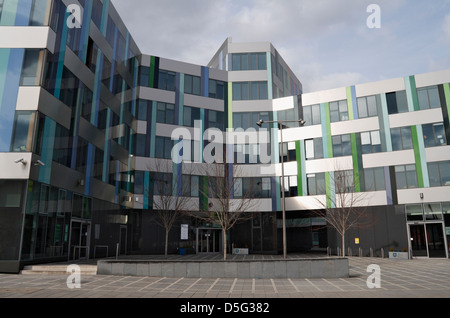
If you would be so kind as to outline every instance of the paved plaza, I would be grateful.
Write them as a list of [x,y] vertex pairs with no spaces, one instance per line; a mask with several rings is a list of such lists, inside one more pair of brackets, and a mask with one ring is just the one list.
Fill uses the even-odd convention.
[[[369,258],[349,257],[350,277],[338,279],[273,279],[191,278],[142,277],[120,276],[81,275],[80,288],[70,289],[67,284],[68,275],[30,274],[9,275],[0,273],[0,298],[176,298],[183,299],[228,298],[242,299],[261,298],[417,298],[450,298],[450,259],[430,259],[396,260],[377,258]],[[371,275],[376,272],[368,271],[368,267],[373,264],[378,265],[380,270],[379,285],[369,289],[368,284],[372,286],[376,282]]]

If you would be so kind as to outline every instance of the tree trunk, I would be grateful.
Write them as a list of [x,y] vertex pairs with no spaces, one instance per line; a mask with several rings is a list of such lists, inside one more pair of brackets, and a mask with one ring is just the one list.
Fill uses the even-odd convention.
[[226,260],[227,256],[227,246],[226,235],[226,231],[224,230],[222,230],[223,234],[223,257],[224,261]]
[[344,258],[346,254],[345,251],[345,234],[342,234],[341,238],[342,248],[342,255]]
[[169,257],[168,256],[168,244],[169,232],[166,228],[165,239],[165,258]]

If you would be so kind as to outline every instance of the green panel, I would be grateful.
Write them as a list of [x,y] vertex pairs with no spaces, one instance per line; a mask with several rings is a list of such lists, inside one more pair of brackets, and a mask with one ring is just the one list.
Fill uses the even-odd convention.
[[447,111],[449,115],[449,124],[450,122],[450,84],[448,83],[444,83],[446,84],[443,84],[445,96],[446,103],[447,109]]
[[335,192],[335,186],[332,181],[334,180],[330,172],[325,172],[325,176],[326,196],[326,202],[327,208],[334,208],[336,207]]
[[362,153],[358,146],[357,139],[355,133],[351,133],[351,137],[352,157],[353,161],[354,183],[355,188],[355,192],[361,192],[360,172],[362,169]]
[[379,116],[380,126],[380,133],[382,137],[383,137],[385,142],[383,143],[382,141],[382,150],[388,152],[392,152],[393,148],[392,147],[392,142],[389,123],[389,119],[386,94],[384,93],[380,95],[381,99],[381,115]]
[[330,112],[329,103],[324,103],[326,104],[321,104],[322,122],[323,144],[324,142],[324,158],[332,158],[333,156],[332,142],[331,133],[331,123]]
[[424,188],[424,180],[423,173],[419,143],[418,137],[417,126],[411,126],[412,139],[414,147],[414,152],[416,168],[418,183],[418,187],[420,188]]
[[304,196],[304,192],[306,189],[306,183],[303,182],[303,176],[305,175],[304,168],[304,164],[303,160],[304,156],[302,156],[302,149],[301,144],[304,142],[296,141],[296,148],[297,168],[297,182],[298,196]]
[[154,87],[155,83],[155,78],[156,64],[156,60],[155,56],[151,56],[150,61],[150,66],[149,81],[148,86],[151,88],[156,88]]
[[354,115],[353,102],[352,91],[352,87],[347,87],[346,90],[347,100],[348,108],[349,120],[353,120],[355,119]]

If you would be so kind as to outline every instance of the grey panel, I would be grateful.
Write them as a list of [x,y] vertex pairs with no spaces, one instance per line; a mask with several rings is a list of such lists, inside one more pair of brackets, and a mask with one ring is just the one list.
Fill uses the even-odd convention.
[[145,87],[139,87],[139,98],[149,100],[175,104],[175,92],[156,89]]
[[166,70],[180,73],[189,74],[197,76],[201,76],[201,66],[196,65],[178,61],[162,58],[160,58],[160,69],[162,70]]
[[66,128],[70,130],[71,120],[71,109],[52,95],[45,90],[41,88],[39,100],[39,106],[38,110],[45,115],[49,117]]
[[92,125],[86,120],[84,118],[80,118],[79,125],[79,136],[83,138],[89,142],[93,144],[98,148],[104,150],[105,134]]

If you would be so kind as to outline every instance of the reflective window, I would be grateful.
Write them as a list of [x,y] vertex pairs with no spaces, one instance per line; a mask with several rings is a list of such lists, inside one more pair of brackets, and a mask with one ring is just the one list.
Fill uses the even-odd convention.
[[199,77],[186,74],[185,76],[184,91],[185,93],[190,94],[197,95],[201,95],[201,78]]
[[423,221],[423,209],[421,204],[415,204],[413,205],[407,205],[406,207],[407,221]]
[[155,156],[156,158],[165,159],[171,159],[171,154],[173,146],[173,142],[170,137],[163,137],[157,136],[155,140]]
[[381,191],[386,189],[385,176],[384,172],[384,168],[372,168],[368,169],[364,169],[364,174],[365,190],[368,191]]
[[429,221],[434,220],[442,220],[443,216],[442,215],[442,208],[440,203],[427,203],[425,204],[424,205],[424,210],[425,220]]
[[314,106],[309,106],[303,107],[303,118],[305,121],[305,126],[320,125],[321,123],[321,116],[320,105],[312,105]]
[[369,96],[367,97],[362,97],[357,99],[358,109],[359,118],[373,117],[378,115],[378,107],[381,103],[379,99],[379,96]]
[[36,113],[31,111],[16,111],[11,145],[11,152],[32,152],[32,140],[33,136],[35,119]]
[[225,95],[225,84],[224,82],[210,79],[209,82],[209,97],[212,98],[219,99],[223,100]]
[[157,112],[156,121],[157,123],[170,124],[175,124],[175,105],[161,102],[157,102]]
[[37,49],[26,49],[25,52],[22,70],[21,75],[20,86],[36,86],[40,84],[42,65],[43,61],[43,57],[44,51]]
[[234,82],[233,85],[233,100],[263,100],[268,99],[268,93],[267,82]]
[[374,131],[370,132],[365,132],[361,133],[361,137],[362,153],[365,154],[373,153],[377,153],[382,151],[381,144],[380,132],[378,131]]
[[323,139],[321,138],[317,138],[313,139],[305,140],[305,144],[306,160],[318,159],[322,159],[323,157]]
[[352,155],[351,140],[351,138],[349,134],[345,135],[335,136],[332,137],[333,155],[335,157],[348,156]]
[[158,84],[158,88],[164,90],[175,91],[175,78],[176,74],[173,72],[161,70],[159,71]]
[[232,71],[258,70],[266,70],[267,68],[266,53],[236,53],[232,55]]
[[417,188],[418,186],[416,169],[415,165],[407,165],[403,166],[396,166],[395,169],[397,188],[398,189],[404,189]]
[[408,112],[408,105],[406,91],[400,91],[396,92],[388,93],[386,94],[388,110],[389,115],[394,114]]
[[307,177],[307,185],[308,195],[321,195],[326,194],[325,179],[325,173],[317,173],[315,174],[308,174]]
[[391,131],[391,135],[393,150],[396,151],[402,150],[413,149],[413,146],[411,132],[411,127],[403,127],[401,128],[392,128]]
[[333,102],[329,103],[330,111],[330,116],[331,122],[334,122],[345,121],[349,120],[348,107],[347,100],[343,100],[341,101]]
[[435,124],[431,124],[423,125],[423,132],[425,148],[426,147],[444,146],[448,144],[447,143],[446,137],[445,128],[443,123],[437,123]]
[[421,88],[417,89],[418,98],[419,102],[419,106],[420,110],[423,110],[433,108],[440,108],[441,106],[438,88],[437,86],[433,86],[429,87]]
[[430,183],[431,188],[432,187],[447,186],[450,186],[450,163],[449,161],[445,161],[443,162],[438,162],[428,163],[428,171]]

